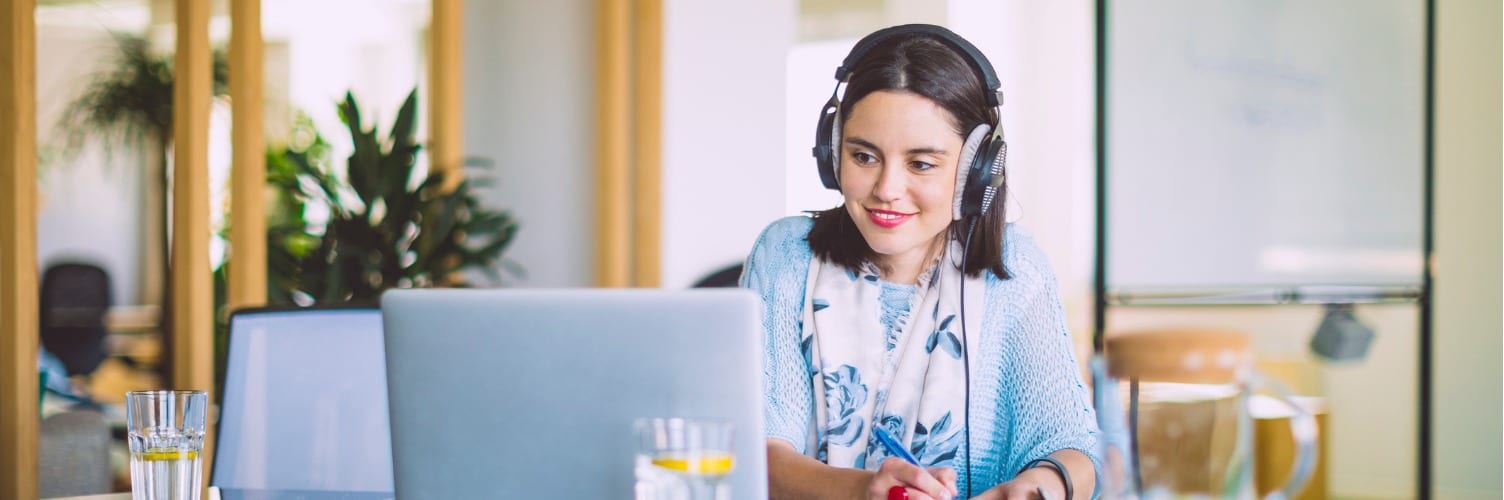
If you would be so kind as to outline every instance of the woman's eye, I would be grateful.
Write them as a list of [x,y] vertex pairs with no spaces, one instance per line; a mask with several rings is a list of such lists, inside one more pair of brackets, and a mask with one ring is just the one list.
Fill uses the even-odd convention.
[[928,163],[922,162],[912,162],[910,167],[917,171],[924,171],[932,169],[936,167],[936,165]]
[[864,165],[869,165],[874,163],[877,161],[874,155],[864,152],[855,152],[852,156],[856,163]]

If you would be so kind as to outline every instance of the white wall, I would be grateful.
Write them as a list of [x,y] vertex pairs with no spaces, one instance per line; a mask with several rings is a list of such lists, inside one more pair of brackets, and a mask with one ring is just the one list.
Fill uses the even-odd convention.
[[828,209],[842,204],[843,200],[839,192],[825,188],[819,177],[817,165],[810,151],[814,144],[819,112],[830,97],[835,85],[834,72],[858,38],[838,38],[833,40],[802,41],[792,47],[787,57],[787,66],[785,94],[785,214],[794,215],[807,211]]
[[[663,112],[662,285],[667,288],[682,288],[717,269],[744,260],[761,229],[784,213],[785,163],[785,77],[787,53],[794,40],[795,8],[794,0],[745,1],[666,0],[664,6]],[[810,111],[812,121],[818,108]]]
[[[40,207],[37,215],[39,272],[50,264],[66,261],[90,262],[102,266],[110,274],[113,300],[116,305],[139,304],[140,237],[142,212],[141,187],[144,156],[133,148],[118,147],[108,156],[96,145],[88,145],[76,156],[66,158],[47,151],[60,140],[54,125],[66,106],[85,86],[104,59],[117,53],[115,42],[101,29],[39,22],[37,33],[37,98],[39,149],[44,152],[39,174]],[[57,16],[40,16],[44,22]]]
[[465,153],[494,160],[494,185],[479,192],[489,207],[511,210],[520,223],[519,233],[505,255],[525,269],[526,278],[511,285],[544,287],[589,286],[592,281],[593,209],[593,110],[594,2],[587,0],[465,2],[464,97]]
[[[385,137],[403,100],[425,78],[423,67],[425,44],[420,35],[429,22],[428,2],[419,0],[331,1],[268,0],[263,2],[263,37],[273,45],[286,47],[286,60],[276,62],[286,65],[286,80],[278,82],[270,79],[265,92],[268,100],[285,102],[310,116],[321,134],[331,145],[332,155],[340,171],[353,148],[347,127],[340,120],[336,106],[350,90],[360,105],[365,126],[379,125],[379,136]],[[421,141],[426,137],[427,101],[420,93],[417,133]],[[268,142],[282,141],[283,137],[269,136]],[[329,22],[334,19],[340,20],[334,27]],[[426,155],[419,155],[420,161],[426,162]]]
[[951,0],[948,4],[951,28],[974,43],[987,55],[997,71],[1004,93],[1003,121],[1008,147],[1009,220],[1030,231],[1046,254],[1057,273],[1071,331],[1080,346],[1089,346],[1091,333],[1095,178],[1094,127],[1094,13],[1092,2],[1084,0],[1044,2],[1025,0]]
[[1501,263],[1501,116],[1501,6],[1496,0],[1443,0],[1438,2],[1435,89],[1435,304],[1433,320],[1435,378],[1433,434],[1435,494],[1441,498],[1501,498],[1501,394],[1501,349]]
[[[794,29],[794,3],[790,0],[770,2],[704,2],[673,0],[663,4],[662,283],[665,288],[684,288],[712,271],[743,260],[761,229],[784,212],[783,106],[784,60]],[[466,2],[465,121],[467,153],[496,160],[496,186],[482,192],[490,206],[512,210],[523,226],[507,255],[525,269],[527,278],[513,285],[547,287],[590,286],[593,280],[594,189],[593,122],[594,3],[587,0]]]

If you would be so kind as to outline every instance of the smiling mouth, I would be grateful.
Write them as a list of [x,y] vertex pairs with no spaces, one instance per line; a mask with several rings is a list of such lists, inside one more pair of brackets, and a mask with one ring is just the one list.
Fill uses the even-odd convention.
[[867,211],[869,216],[869,220],[879,227],[888,228],[893,228],[902,224],[914,216],[916,214],[907,214],[899,212],[867,208]]

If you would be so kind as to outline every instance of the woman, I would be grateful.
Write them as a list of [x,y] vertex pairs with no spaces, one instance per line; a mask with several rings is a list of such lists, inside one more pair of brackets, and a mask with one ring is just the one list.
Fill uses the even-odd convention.
[[[996,112],[996,79],[988,61],[967,42],[939,26],[910,25],[881,30],[860,41],[836,75],[847,84],[843,99],[826,105],[816,152],[826,185],[843,193],[843,205],[805,217],[786,217],[765,228],[747,261],[741,283],[764,298],[767,447],[771,495],[775,498],[1021,498],[1088,498],[1093,490],[1097,429],[1071,348],[1055,280],[1045,256],[1026,233],[1006,223],[1001,205],[1003,145]],[[913,466],[881,445],[873,429],[883,429],[919,462]]]

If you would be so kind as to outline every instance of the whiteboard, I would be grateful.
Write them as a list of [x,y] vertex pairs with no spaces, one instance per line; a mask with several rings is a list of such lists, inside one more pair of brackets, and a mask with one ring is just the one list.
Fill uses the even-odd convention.
[[1423,0],[1125,0],[1107,2],[1105,112],[1106,254],[1108,287],[1120,290],[1326,285],[1412,286],[1421,282],[1423,213],[1425,29]]

